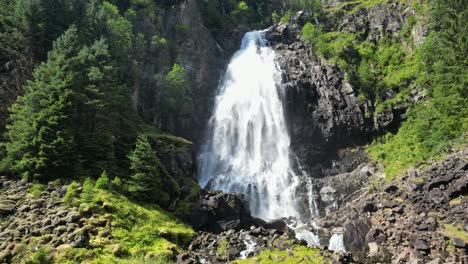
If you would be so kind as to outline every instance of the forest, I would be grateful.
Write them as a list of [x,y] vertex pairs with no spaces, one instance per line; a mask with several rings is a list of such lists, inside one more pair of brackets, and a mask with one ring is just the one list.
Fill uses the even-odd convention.
[[[371,178],[367,183],[372,190],[394,183],[400,183],[410,168],[427,168],[459,150],[465,153],[468,127],[468,3],[463,0],[361,0],[353,1],[281,0],[1,0],[0,5],[0,177],[0,237],[0,263],[188,263],[178,257],[180,253],[197,250],[190,244],[197,239],[197,229],[192,222],[194,206],[206,195],[198,183],[197,156],[201,153],[206,128],[213,110],[217,87],[210,87],[209,77],[217,84],[234,52],[241,46],[236,34],[283,26],[292,28],[275,42],[286,45],[298,42],[306,46],[313,61],[322,67],[331,67],[341,74],[343,82],[349,83],[360,106],[366,105],[363,126],[390,112],[403,114],[391,127],[358,133],[366,144],[352,145],[353,149],[361,149],[368,160],[382,165],[384,178]],[[412,11],[400,14],[404,19],[397,33],[380,30],[378,39],[370,39],[369,30],[348,30],[336,26],[346,17],[350,25],[357,22],[352,19],[372,10],[391,5]],[[279,255],[280,263],[325,263],[328,256],[306,247],[294,247],[291,259],[283,255],[284,248],[272,246],[251,256],[263,263],[271,263],[271,256]],[[41,224],[40,231],[21,231],[21,227],[42,221],[42,217],[32,213],[35,203],[47,208],[41,213],[63,218],[63,224]],[[215,71],[190,60],[211,58],[192,52],[205,49],[209,51],[220,49]],[[213,264],[235,261],[227,251],[229,243],[219,241]],[[468,245],[466,219],[460,223],[444,223]],[[448,200],[460,206],[467,206],[465,179],[459,192]],[[322,139],[299,140],[303,145],[322,140],[319,151],[327,144],[324,135]],[[340,139],[329,146],[339,148],[353,144]],[[425,37],[417,38],[417,28],[423,28]],[[22,205],[28,205],[28,211],[19,210]],[[370,21],[355,27],[368,27]],[[48,232],[43,229],[50,225],[54,225]],[[316,259],[305,257],[322,254]],[[201,95],[202,88],[210,91]],[[321,116],[317,122],[326,123]]]

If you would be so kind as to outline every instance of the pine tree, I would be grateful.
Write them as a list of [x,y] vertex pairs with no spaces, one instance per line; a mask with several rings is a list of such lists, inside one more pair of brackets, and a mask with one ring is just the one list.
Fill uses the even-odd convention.
[[162,204],[167,202],[168,197],[164,197],[162,187],[163,186],[159,166],[160,166],[159,161],[154,152],[146,136],[141,135],[137,139],[136,148],[129,156],[131,163],[131,172],[132,170],[131,182],[129,190],[135,198],[146,201],[155,202]]
[[29,82],[25,88],[25,95],[19,98],[16,104],[11,109],[11,124],[7,126],[7,137],[8,141],[6,145],[7,157],[4,162],[5,165],[29,178],[37,178],[43,180],[50,178],[63,177],[73,171],[76,158],[73,151],[74,145],[74,136],[73,125],[71,118],[73,112],[72,105],[72,94],[73,72],[70,71],[70,63],[77,51],[76,27],[72,27],[54,43],[54,48],[49,54],[47,63],[41,65],[34,71],[34,80]]

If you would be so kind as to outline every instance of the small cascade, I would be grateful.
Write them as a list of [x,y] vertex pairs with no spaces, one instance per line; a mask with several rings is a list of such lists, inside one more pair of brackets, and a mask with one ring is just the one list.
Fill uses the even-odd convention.
[[344,243],[344,239],[343,234],[333,234],[331,238],[330,239],[328,249],[335,252],[346,252],[346,249]]
[[255,250],[257,244],[253,237],[247,234],[243,242],[246,246],[246,249],[240,252],[240,257],[241,259],[245,259],[251,255]]

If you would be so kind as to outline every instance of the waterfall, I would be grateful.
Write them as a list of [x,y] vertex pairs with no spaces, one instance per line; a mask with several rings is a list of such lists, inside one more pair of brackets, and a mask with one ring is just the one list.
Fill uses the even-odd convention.
[[346,249],[344,243],[344,235],[342,234],[333,234],[331,238],[330,239],[328,249],[335,252],[346,252]]
[[282,101],[284,94],[281,77],[281,73],[275,59],[275,54],[265,39],[265,33],[260,31],[246,33],[243,39],[241,48],[232,58],[218,88],[213,114],[208,125],[207,141],[200,151],[199,160],[199,179],[201,186],[225,192],[239,192],[247,195],[253,216],[269,219],[287,216],[299,217],[295,194],[299,181],[298,177],[293,171],[290,160],[290,138],[287,129]]

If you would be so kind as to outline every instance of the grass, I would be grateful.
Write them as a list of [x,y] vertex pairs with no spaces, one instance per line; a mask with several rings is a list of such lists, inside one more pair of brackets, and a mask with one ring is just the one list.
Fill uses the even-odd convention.
[[343,11],[349,14],[353,14],[363,8],[370,8],[372,7],[390,2],[390,0],[357,0],[355,1],[350,1],[342,2],[338,5],[334,7],[330,7],[325,9],[325,11],[331,13],[335,13],[341,11]]
[[[56,252],[56,263],[127,263],[170,263],[181,250],[181,246],[187,245],[196,233],[190,227],[180,222],[174,216],[155,205],[147,205],[135,203],[123,195],[113,192],[96,188],[94,192],[95,198],[90,204],[86,203],[80,207],[90,206],[96,218],[110,221],[105,227],[99,227],[97,235],[90,235],[90,249],[81,249],[65,248]],[[112,238],[108,239],[109,233]]]
[[457,197],[459,198],[455,198],[453,199],[449,202],[450,206],[455,206],[461,204],[462,197]]
[[444,233],[448,236],[453,238],[457,237],[463,240],[467,243],[468,243],[468,233],[464,231],[462,226],[451,224],[445,224],[444,227]]
[[319,264],[326,263],[324,257],[319,255],[321,250],[317,249],[312,249],[305,246],[296,246],[290,251],[272,250],[268,250],[262,251],[259,255],[242,260],[236,260],[231,263],[236,264],[264,263],[267,264],[282,263],[287,264],[298,263]]
[[29,187],[26,192],[33,197],[37,198],[41,196],[44,192],[46,188],[45,184],[35,183]]
[[216,253],[217,257],[222,258],[226,257],[227,248],[228,244],[228,241],[226,239],[222,239],[219,243]]

